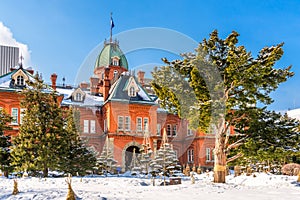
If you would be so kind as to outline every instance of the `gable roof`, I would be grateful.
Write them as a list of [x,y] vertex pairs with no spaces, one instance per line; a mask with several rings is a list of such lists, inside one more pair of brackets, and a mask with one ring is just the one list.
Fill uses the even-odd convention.
[[1,89],[14,90],[21,90],[22,88],[14,87],[13,88],[11,84],[12,80],[12,77],[17,73],[23,74],[27,76],[28,80],[33,81],[34,81],[34,76],[25,69],[24,70],[21,66],[20,68],[14,70],[8,73],[1,76],[0,77],[0,87]]
[[[125,101],[131,103],[151,104],[156,104],[153,100],[139,83],[136,78],[135,76],[130,75],[127,73],[123,73],[120,77],[111,87],[109,92],[109,96],[107,100],[108,101]],[[135,83],[136,88],[137,86],[136,96],[133,97],[128,95],[128,85],[132,80],[133,79]]]

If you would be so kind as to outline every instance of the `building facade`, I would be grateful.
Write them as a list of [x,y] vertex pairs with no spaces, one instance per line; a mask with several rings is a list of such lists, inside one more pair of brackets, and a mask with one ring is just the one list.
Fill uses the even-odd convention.
[[18,65],[19,59],[19,49],[18,47],[4,46],[0,45],[0,76],[1,76],[10,72],[10,69],[13,68]]
[[[105,42],[102,50],[95,61],[94,72],[91,76],[89,82],[80,83],[77,88],[56,85],[57,74],[51,74],[51,85],[63,98],[60,104],[65,110],[72,106],[80,128],[79,132],[81,137],[85,139],[100,155],[104,148],[105,143],[109,145],[114,158],[117,162],[117,166],[123,171],[128,170],[131,162],[133,150],[138,154],[145,139],[148,141],[153,153],[161,147],[163,132],[165,129],[169,141],[177,155],[181,165],[199,166],[204,169],[212,169],[214,162],[213,152],[215,139],[214,134],[208,134],[195,130],[189,129],[188,121],[168,112],[160,107],[158,97],[152,94],[150,88],[145,89],[145,83],[144,72],[140,71],[135,74],[129,71],[129,67],[126,57],[121,50],[118,42],[110,40],[110,42]],[[4,109],[13,116],[14,122],[11,124],[14,129],[7,133],[13,135],[17,135],[19,126],[22,122],[22,112],[20,106],[20,98],[17,93],[21,88],[22,84],[31,77],[33,72],[24,69],[21,65],[19,68],[0,77],[0,108]]]

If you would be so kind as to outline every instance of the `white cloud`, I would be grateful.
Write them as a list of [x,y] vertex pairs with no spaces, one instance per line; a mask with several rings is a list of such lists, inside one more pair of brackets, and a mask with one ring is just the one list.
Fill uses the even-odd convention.
[[13,34],[9,28],[7,27],[0,21],[0,45],[9,46],[19,47],[19,53],[21,57],[21,54],[24,58],[23,62],[23,66],[26,67],[30,66],[31,63],[30,58],[30,53],[29,49],[27,45],[19,42],[13,37]]

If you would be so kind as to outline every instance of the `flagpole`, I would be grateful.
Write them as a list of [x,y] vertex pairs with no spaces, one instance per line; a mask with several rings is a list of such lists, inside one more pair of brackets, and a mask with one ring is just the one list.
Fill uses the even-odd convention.
[[110,14],[110,43],[112,43],[112,27],[113,29],[112,25],[113,21],[112,23],[112,11]]

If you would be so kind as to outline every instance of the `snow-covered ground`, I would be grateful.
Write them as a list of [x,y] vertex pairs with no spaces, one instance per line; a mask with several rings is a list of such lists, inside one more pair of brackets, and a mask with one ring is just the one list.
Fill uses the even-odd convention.
[[[146,178],[126,177],[122,176],[118,177],[83,177],[85,178],[75,177],[72,178],[72,186],[78,198],[84,200],[109,199],[128,199],[132,200],[137,199],[150,200],[154,199],[157,200],[161,199],[166,200],[170,199],[175,200],[205,199],[214,200],[228,200],[226,199],[235,200],[278,200],[286,199],[291,200],[300,199],[300,185],[297,181],[297,176],[291,176],[275,175],[262,173],[255,176],[244,176],[234,177],[230,175],[226,177],[226,184],[216,184],[212,183],[212,175],[203,174],[199,175],[195,175],[196,181],[193,185],[189,177],[183,178],[181,185],[157,186],[162,182],[161,178],[156,180],[156,186],[152,185],[151,179]],[[66,199],[68,188],[65,178],[49,178],[45,179],[33,178],[18,178],[18,188],[20,193],[16,195],[12,195],[13,187],[13,179],[7,179],[1,176],[0,181],[0,200],[39,200]]]

